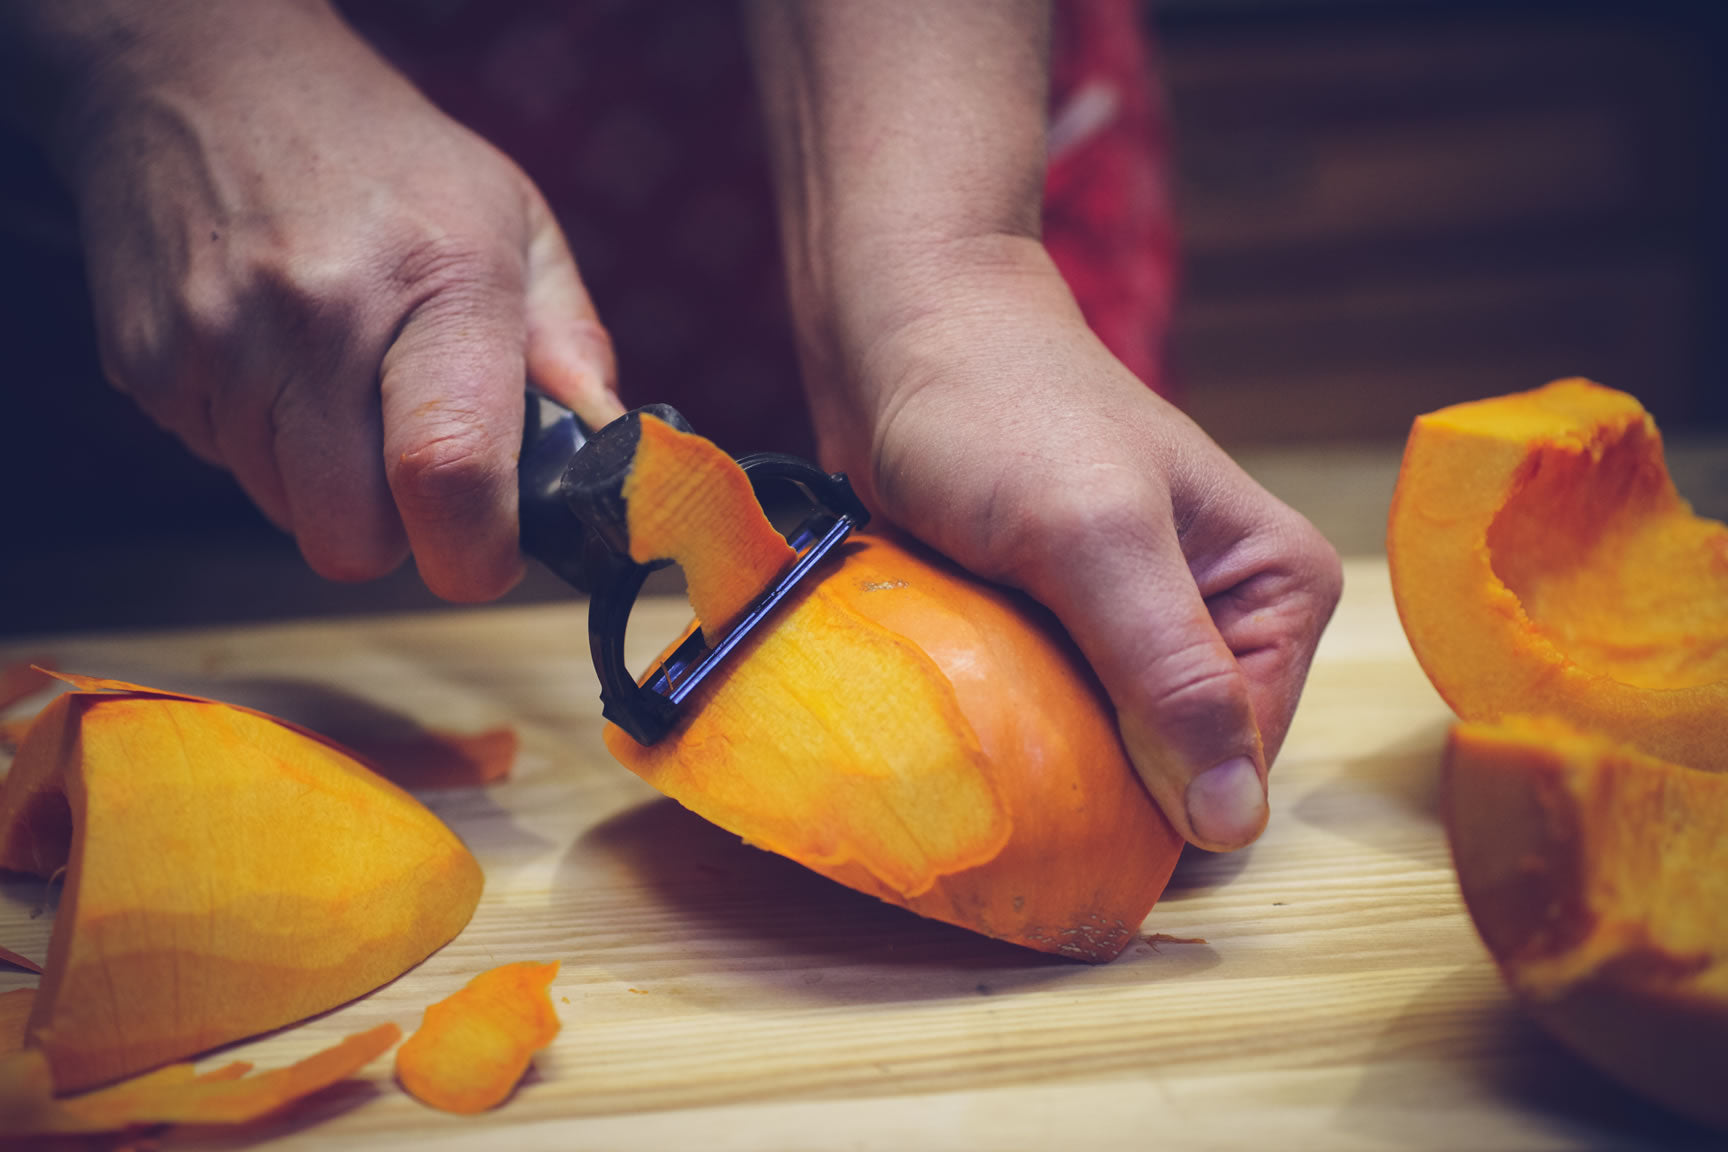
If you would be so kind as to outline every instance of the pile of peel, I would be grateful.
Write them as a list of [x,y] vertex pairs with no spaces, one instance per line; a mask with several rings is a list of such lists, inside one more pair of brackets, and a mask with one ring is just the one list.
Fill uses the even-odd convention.
[[[358,1033],[297,1063],[256,1074],[240,1062],[198,1075],[189,1059],[336,1008],[394,979],[449,941],[467,924],[481,896],[482,870],[459,838],[416,799],[345,748],[318,734],[254,710],[121,682],[54,674],[73,685],[28,724],[0,789],[0,869],[61,881],[60,899],[39,987],[0,995],[0,1131],[12,1136],[105,1132],[159,1124],[238,1124],[262,1118],[353,1074],[396,1045],[402,1030],[391,1022]],[[417,1033],[421,1064],[481,1066],[488,1056],[449,1024]],[[554,966],[543,966],[515,999],[543,1001]],[[445,1077],[430,1078],[426,1103],[453,1109]],[[520,1041],[529,1054],[551,1038],[545,1027]],[[498,776],[496,760],[475,765],[481,780]],[[11,674],[15,694],[35,687],[32,678]],[[515,1076],[490,1102],[509,1094]]]
[[1535,391],[1455,406],[1417,419],[1406,450],[1390,520],[1388,545],[1395,598],[1411,646],[1436,688],[1463,721],[1451,732],[1442,784],[1442,807],[1464,900],[1509,986],[1534,1019],[1591,1063],[1645,1096],[1698,1121],[1728,1129],[1728,727],[1728,526],[1695,515],[1672,485],[1656,424],[1633,397],[1585,381],[1568,379]]

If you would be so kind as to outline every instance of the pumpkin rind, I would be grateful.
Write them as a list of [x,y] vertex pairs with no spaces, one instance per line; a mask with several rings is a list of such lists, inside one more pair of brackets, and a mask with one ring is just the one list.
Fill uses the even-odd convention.
[[1438,691],[1464,720],[1491,720],[1509,713],[1550,713],[1688,766],[1728,771],[1728,526],[1695,516],[1672,487],[1654,422],[1633,397],[1581,380],[1566,380],[1534,391],[1455,406],[1417,418],[1407,445],[1389,520],[1388,553],[1397,608],[1413,650]]

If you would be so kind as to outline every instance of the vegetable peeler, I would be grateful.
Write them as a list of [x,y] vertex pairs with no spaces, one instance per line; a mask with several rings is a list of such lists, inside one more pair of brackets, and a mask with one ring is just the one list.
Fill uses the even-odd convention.
[[655,416],[683,432],[693,431],[688,421],[670,405],[654,404],[639,408],[597,430],[588,428],[571,410],[532,390],[527,393],[523,443],[518,465],[521,548],[579,591],[589,593],[588,631],[591,655],[601,686],[602,714],[644,746],[657,742],[673,728],[693,693],[834,549],[870,518],[844,473],[827,473],[802,458],[778,453],[754,453],[736,459],[751,482],[759,503],[777,505],[791,495],[802,512],[795,528],[784,535],[798,557],[725,634],[712,638],[697,628],[639,685],[625,664],[624,641],[629,618],[647,575],[670,561],[638,563],[631,558],[623,487],[636,452],[643,414]]

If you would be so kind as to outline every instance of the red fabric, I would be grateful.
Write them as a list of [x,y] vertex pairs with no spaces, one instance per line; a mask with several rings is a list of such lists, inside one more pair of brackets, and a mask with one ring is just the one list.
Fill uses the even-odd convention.
[[[596,0],[587,4],[562,0],[349,0],[342,8],[358,29],[444,109],[512,156],[541,188],[566,230],[585,282],[617,348],[625,403],[672,402],[701,431],[734,452],[768,448],[809,454],[812,447],[786,312],[767,165],[737,5],[709,0]],[[1164,130],[1150,86],[1136,0],[1070,0],[1057,4],[1051,102],[1058,137],[1047,188],[1045,241],[1094,328],[1124,363],[1155,387],[1173,249],[1163,172]]]

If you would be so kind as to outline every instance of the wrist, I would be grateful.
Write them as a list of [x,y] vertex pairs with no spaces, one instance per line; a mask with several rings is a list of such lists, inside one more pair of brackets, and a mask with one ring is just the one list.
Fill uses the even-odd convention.
[[909,388],[917,388],[948,366],[974,359],[983,344],[1015,330],[1084,334],[1087,328],[1070,291],[1039,238],[1016,231],[988,231],[965,235],[884,237],[854,246],[836,245],[825,266],[795,263],[790,295],[800,350],[818,426],[876,427]]

